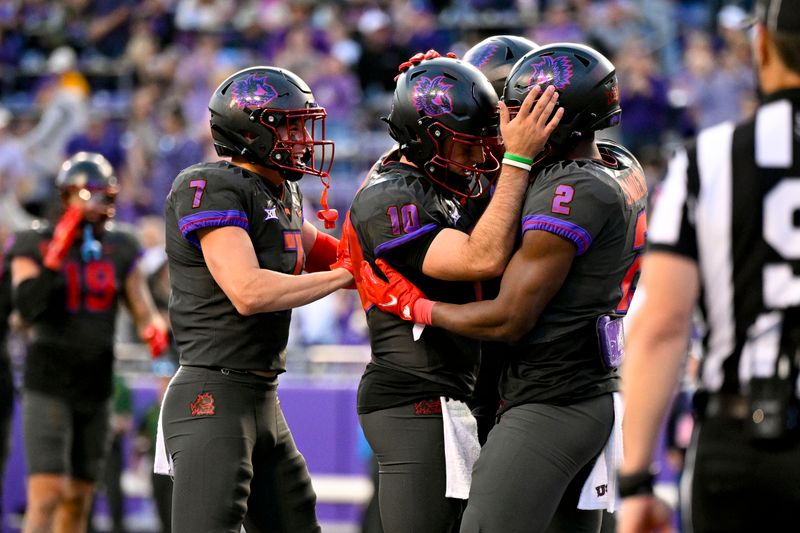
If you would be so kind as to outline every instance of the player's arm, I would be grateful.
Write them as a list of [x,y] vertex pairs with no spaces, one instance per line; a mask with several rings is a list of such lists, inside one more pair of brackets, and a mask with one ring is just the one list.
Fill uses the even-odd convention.
[[352,274],[343,268],[299,276],[290,275],[260,268],[250,237],[244,229],[236,226],[224,226],[216,228],[204,228],[197,231],[205,261],[212,275],[240,314],[245,315],[289,309],[308,304],[352,283],[353,279]]
[[564,282],[576,253],[576,245],[571,241],[546,231],[532,230],[525,233],[521,248],[514,254],[502,278],[500,291],[496,299],[458,305],[428,301],[419,290],[385,261],[378,260],[378,265],[389,281],[380,280],[367,262],[362,262],[360,270],[365,298],[382,310],[418,323],[434,325],[467,336],[488,340],[514,341],[532,329],[543,309]]
[[432,309],[431,324],[466,336],[487,340],[516,341],[533,328],[543,309],[564,282],[576,252],[576,247],[571,241],[545,231],[527,231],[524,237],[522,245],[512,258],[503,276],[499,293],[496,299],[457,305],[438,302]]
[[[500,276],[506,266],[514,245],[523,197],[528,184],[529,171],[503,164],[494,194],[486,210],[470,234],[450,228],[440,231],[432,242],[425,256],[422,268],[423,273],[434,278],[444,280],[482,280]],[[550,85],[540,99],[538,89],[531,90],[515,118],[510,121],[508,109],[500,102],[502,133],[506,151],[532,159],[543,149],[548,138],[558,124],[563,114],[563,107],[548,121],[558,100],[558,95]]]
[[[53,236],[46,248],[41,266],[33,257],[30,249],[32,242],[26,245],[27,253],[16,254],[11,263],[11,269],[14,304],[25,321],[32,322],[41,316],[53,302],[53,296],[63,285],[60,269],[75,239],[84,216],[85,203],[75,194],[70,200],[70,204],[64,212],[55,226]],[[25,238],[32,238],[29,234]]]
[[142,340],[147,343],[152,356],[157,358],[168,346],[169,340],[167,323],[158,311],[154,303],[146,282],[146,278],[137,264],[131,269],[125,280],[125,302],[137,327],[138,332]]
[[41,267],[32,257],[18,256],[12,259],[10,267],[11,272],[12,294],[13,305],[19,312],[22,319],[27,322],[33,322],[43,314],[51,304],[53,294],[62,284],[58,273]]
[[303,222],[301,237],[306,258],[304,270],[309,273],[322,272],[331,270],[331,265],[337,261],[337,250],[339,246],[339,240],[332,236],[324,232],[318,230],[314,225],[307,221]]
[[625,361],[622,368],[622,389],[625,400],[625,415],[623,420],[624,460],[620,468],[621,482],[627,477],[627,481],[635,485],[637,478],[642,480],[644,488],[641,495],[624,498],[618,526],[621,533],[636,532],[667,525],[671,514],[664,505],[647,492],[648,471],[654,459],[662,422],[666,415],[678,383],[689,341],[692,312],[699,294],[699,275],[696,261],[688,257],[665,251],[652,251],[644,256],[638,291],[639,306],[627,326],[625,346]]

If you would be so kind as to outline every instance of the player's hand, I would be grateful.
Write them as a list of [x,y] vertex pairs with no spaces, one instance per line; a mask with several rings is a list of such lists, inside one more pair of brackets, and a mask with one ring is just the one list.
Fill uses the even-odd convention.
[[[443,56],[439,52],[433,49],[431,49],[424,53],[420,52],[415,54],[406,61],[400,64],[398,68],[399,72],[402,73],[406,71],[412,67],[417,65],[424,60],[428,60],[438,58]],[[453,58],[457,58],[456,54],[452,52],[448,52],[444,57]],[[395,82],[399,75],[395,77]]]
[[559,96],[554,86],[550,85],[542,92],[539,85],[532,88],[523,102],[516,116],[511,120],[509,110],[503,101],[499,103],[502,136],[506,151],[534,160],[537,154],[543,150],[550,136],[556,128],[564,114],[564,110],[561,106],[553,115],[553,110],[557,104]]
[[623,498],[617,522],[617,533],[648,533],[652,532],[663,533],[675,533],[672,521],[672,509],[663,501],[653,495],[640,495]]
[[45,253],[43,263],[46,268],[59,272],[64,259],[73,243],[78,232],[79,226],[85,215],[84,204],[72,203],[65,211],[55,226],[53,237],[49,244]]
[[[342,230],[342,234],[337,249],[337,259],[334,263],[330,265],[330,269],[343,268],[352,274],[354,274],[354,269],[352,263],[349,244],[351,236],[352,234],[352,238],[356,238],[353,232],[353,228],[349,218],[349,212],[348,212],[343,223]],[[352,283],[344,288],[349,289],[356,289],[355,280]]]
[[[412,321],[416,323],[430,324],[430,308],[432,304],[419,289],[383,260],[379,258],[376,263],[387,278],[388,282],[383,280],[377,276],[368,262],[362,261],[360,271],[362,296],[383,311],[394,314],[407,321]],[[425,308],[427,303],[428,318],[420,308]]]
[[151,322],[142,332],[142,338],[148,345],[149,350],[152,357],[156,358],[162,354],[169,346],[169,334],[167,328],[164,326],[155,322]]

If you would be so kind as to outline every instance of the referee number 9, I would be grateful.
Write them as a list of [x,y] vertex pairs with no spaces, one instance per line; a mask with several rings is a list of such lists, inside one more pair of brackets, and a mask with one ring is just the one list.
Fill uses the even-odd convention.
[[764,197],[763,226],[763,235],[765,240],[786,262],[778,262],[766,263],[763,269],[763,295],[765,307],[773,309],[780,309],[800,305],[800,276],[794,274],[793,266],[787,261],[800,261],[800,178],[784,178]]

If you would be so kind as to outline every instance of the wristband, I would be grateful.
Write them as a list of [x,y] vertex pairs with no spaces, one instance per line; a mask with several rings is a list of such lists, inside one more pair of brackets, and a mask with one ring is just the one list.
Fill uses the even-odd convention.
[[627,474],[618,474],[617,481],[618,490],[621,498],[640,495],[649,495],[653,494],[653,485],[655,477],[655,473],[653,469],[649,469]]
[[433,307],[436,302],[424,298],[420,298],[414,303],[413,314],[417,324],[432,325],[432,311]]
[[304,269],[307,273],[330,271],[330,265],[337,260],[337,249],[339,242],[335,237],[321,231],[317,231],[316,237],[311,249],[307,255]]
[[511,159],[504,157],[502,161],[502,164],[512,166],[525,170],[529,172],[532,170],[532,165],[522,163],[516,160]]
[[533,165],[534,161],[533,159],[529,158],[510,152],[506,151],[503,156],[504,159],[508,159],[531,166]]

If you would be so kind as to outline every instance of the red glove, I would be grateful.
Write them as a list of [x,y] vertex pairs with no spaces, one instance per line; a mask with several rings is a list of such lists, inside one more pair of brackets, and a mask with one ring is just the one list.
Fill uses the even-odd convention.
[[432,309],[435,302],[428,300],[420,290],[382,259],[378,259],[376,264],[390,281],[387,282],[379,278],[371,267],[366,261],[362,261],[360,270],[361,278],[360,289],[364,297],[383,311],[394,314],[405,320],[421,324],[430,325],[432,317]]
[[[342,227],[342,234],[337,247],[337,260],[330,265],[330,269],[343,268],[354,275],[354,271],[350,254],[350,248],[349,243],[351,238],[357,239],[349,217],[349,211],[345,217]],[[351,284],[345,287],[348,289],[356,289],[355,279]]]
[[70,205],[63,214],[54,228],[54,235],[46,250],[43,262],[44,266],[50,270],[59,271],[63,262],[71,247],[78,232],[78,227],[84,216],[84,211],[82,207],[78,205]]
[[[433,49],[431,49],[424,53],[420,52],[414,55],[405,62],[401,63],[398,68],[400,73],[403,73],[413,66],[417,65],[424,60],[427,60],[442,57],[440,53]],[[457,55],[452,52],[448,52],[445,57],[457,59]],[[399,74],[395,78],[396,81]]]
[[147,342],[151,356],[155,358],[161,355],[166,350],[169,345],[169,335],[166,329],[154,323],[150,323],[144,330],[142,336],[143,340]]

